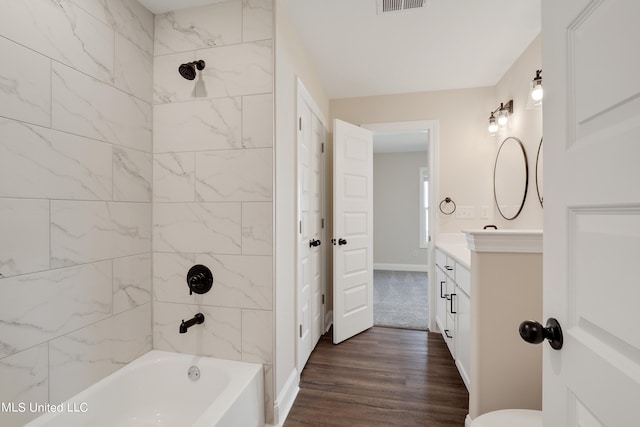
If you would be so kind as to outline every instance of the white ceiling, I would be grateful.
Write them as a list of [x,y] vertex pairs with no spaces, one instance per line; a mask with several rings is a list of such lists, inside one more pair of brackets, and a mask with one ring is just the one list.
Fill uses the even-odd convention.
[[331,99],[349,97],[488,86],[494,86],[540,31],[541,0],[429,0],[427,7],[397,14],[377,15],[376,0],[282,0],[287,10],[310,53],[321,81]]

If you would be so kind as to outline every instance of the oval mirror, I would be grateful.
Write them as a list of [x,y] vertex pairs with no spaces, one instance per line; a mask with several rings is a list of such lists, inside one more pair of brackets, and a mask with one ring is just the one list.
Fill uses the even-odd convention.
[[526,153],[522,143],[518,138],[512,137],[508,137],[502,143],[497,154],[494,169],[494,197],[497,208],[502,217],[508,220],[512,220],[516,218],[522,210],[526,198],[528,183],[528,165]]
[[541,207],[543,207],[543,139],[541,138],[537,154],[536,165],[536,186],[538,198],[540,203]]

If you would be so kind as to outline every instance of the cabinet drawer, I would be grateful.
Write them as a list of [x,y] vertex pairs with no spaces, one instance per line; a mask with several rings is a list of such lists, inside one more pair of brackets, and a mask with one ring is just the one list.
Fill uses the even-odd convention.
[[459,288],[464,292],[470,297],[471,296],[470,289],[470,275],[469,271],[465,268],[457,264],[456,269],[456,282]]
[[436,250],[436,265],[440,267],[447,275],[453,279],[455,279],[455,275],[456,263],[454,259],[448,256],[443,252],[437,249]]
[[450,257],[446,257],[446,262],[443,268],[446,274],[450,277],[455,280],[456,278],[456,263],[454,259]]

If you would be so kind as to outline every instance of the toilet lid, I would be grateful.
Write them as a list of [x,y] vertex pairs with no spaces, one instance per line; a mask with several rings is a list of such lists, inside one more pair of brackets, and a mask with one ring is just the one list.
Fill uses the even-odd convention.
[[500,410],[486,413],[473,420],[470,427],[542,427],[542,412],[537,410],[509,409],[507,410]]

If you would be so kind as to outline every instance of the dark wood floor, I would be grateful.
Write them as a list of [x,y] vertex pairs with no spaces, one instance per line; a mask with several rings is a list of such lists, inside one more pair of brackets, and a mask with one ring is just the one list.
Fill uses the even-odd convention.
[[439,334],[420,331],[375,327],[338,345],[332,345],[330,333],[322,337],[301,375],[300,391],[283,427],[314,426],[464,426],[464,420],[468,410],[468,393],[444,342]]

